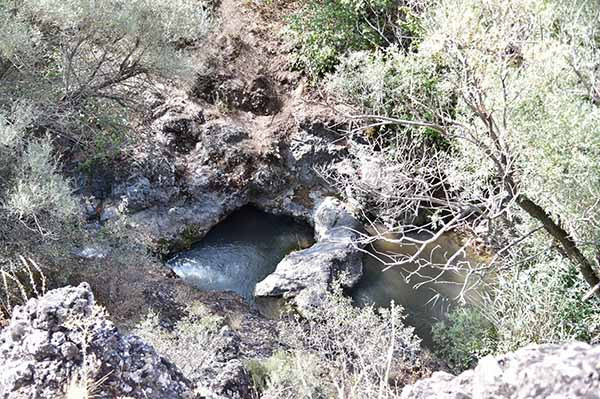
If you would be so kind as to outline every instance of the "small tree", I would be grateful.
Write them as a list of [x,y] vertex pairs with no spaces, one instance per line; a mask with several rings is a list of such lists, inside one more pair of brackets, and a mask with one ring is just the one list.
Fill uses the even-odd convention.
[[[392,112],[361,103],[347,90],[346,101],[361,107],[365,114],[350,116],[354,134],[373,127],[379,129],[380,143],[368,150],[368,156],[381,161],[386,167],[374,169],[380,181],[393,183],[387,191],[369,184],[364,175],[340,179],[340,170],[329,169],[348,194],[362,191],[394,205],[394,209],[424,210],[428,215],[428,225],[405,224],[398,231],[417,247],[424,248],[447,230],[466,229],[476,238],[494,234],[498,237],[495,255],[488,263],[466,269],[467,281],[499,265],[514,265],[528,255],[524,242],[542,228],[556,244],[555,248],[577,266],[593,292],[598,293],[599,279],[593,260],[597,250],[600,188],[600,110],[597,105],[599,8],[595,2],[580,2],[441,0],[423,14],[424,36],[416,53],[390,56],[385,62],[399,67],[379,77],[360,72],[355,75],[371,76],[363,90],[376,95],[377,83],[392,95],[385,99]],[[428,136],[431,132],[441,137],[447,145],[441,149],[431,145],[421,156],[407,145],[396,146],[396,134],[407,137]],[[414,261],[414,254],[390,257],[387,261],[391,266]],[[419,65],[433,65],[433,79],[424,80]],[[431,87],[451,100],[427,95]],[[332,85],[339,88],[343,77],[333,75]],[[393,168],[401,158],[404,164],[399,175]],[[394,71],[402,71],[401,82],[393,79]]]

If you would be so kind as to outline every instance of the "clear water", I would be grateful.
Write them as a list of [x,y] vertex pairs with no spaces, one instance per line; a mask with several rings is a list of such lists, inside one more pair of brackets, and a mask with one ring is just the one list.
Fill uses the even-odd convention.
[[168,261],[167,265],[180,277],[193,286],[206,291],[232,291],[238,293],[250,302],[254,299],[254,289],[257,283],[274,271],[278,263],[290,252],[311,245],[313,241],[313,229],[307,224],[298,222],[289,217],[272,215],[248,206],[233,213],[209,232],[205,238],[189,250],[181,253]]

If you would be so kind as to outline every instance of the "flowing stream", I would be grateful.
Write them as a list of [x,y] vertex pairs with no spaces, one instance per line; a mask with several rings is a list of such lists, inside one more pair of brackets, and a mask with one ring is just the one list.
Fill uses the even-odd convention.
[[[307,223],[300,223],[289,217],[271,215],[248,206],[236,211],[212,229],[203,240],[187,251],[179,254],[166,263],[177,275],[193,286],[206,291],[233,291],[241,295],[251,303],[255,303],[253,294],[256,284],[274,271],[278,263],[291,251],[308,247],[313,243],[313,230]],[[385,266],[373,256],[366,254],[364,258],[364,275],[359,283],[350,293],[358,306],[373,304],[379,306],[388,306],[392,300],[404,307],[408,324],[414,326],[426,345],[431,344],[431,326],[447,314],[449,303],[448,298],[455,298],[464,284],[464,273],[445,272],[439,279],[415,289],[416,285],[440,273],[439,269],[423,267],[407,281],[405,277],[418,268],[418,262],[393,267],[385,271]],[[429,247],[420,256],[421,260],[426,260],[444,264],[460,247],[460,241],[451,235],[446,235]],[[413,254],[416,249],[410,245],[379,243],[375,245],[377,251],[392,253]],[[453,262],[466,262],[466,255],[453,258]],[[259,303],[259,308],[270,315],[265,304]],[[470,298],[471,302],[476,302],[478,298]]]
[[253,294],[256,284],[274,271],[278,263],[290,252],[311,245],[313,241],[313,230],[308,224],[298,222],[289,217],[272,215],[248,206],[233,213],[209,232],[206,237],[191,249],[181,253],[168,261],[167,265],[180,277],[193,286],[206,291],[232,291],[241,295],[251,303],[254,299]]

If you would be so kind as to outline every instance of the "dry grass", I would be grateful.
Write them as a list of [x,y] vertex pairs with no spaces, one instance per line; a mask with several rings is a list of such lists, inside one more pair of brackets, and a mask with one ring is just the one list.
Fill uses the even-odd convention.
[[29,298],[42,296],[46,293],[47,285],[46,278],[40,266],[31,258],[18,255],[19,263],[9,263],[8,267],[0,268],[0,325],[10,317],[14,306],[25,303]]

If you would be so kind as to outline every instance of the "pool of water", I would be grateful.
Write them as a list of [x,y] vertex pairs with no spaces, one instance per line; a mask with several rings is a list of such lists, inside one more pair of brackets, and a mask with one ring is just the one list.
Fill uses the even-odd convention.
[[251,303],[254,298],[253,292],[257,283],[274,271],[278,263],[291,251],[307,247],[313,243],[313,230],[308,224],[299,222],[289,217],[272,215],[248,206],[234,212],[210,231],[205,238],[188,251],[182,252],[167,261],[167,265],[180,277],[193,286],[206,291],[232,291],[241,295]]
[[[371,305],[386,307],[393,301],[402,306],[405,310],[407,324],[414,326],[417,334],[423,339],[424,345],[431,346],[431,331],[433,324],[445,318],[455,299],[459,297],[465,280],[465,269],[477,261],[467,253],[452,257],[461,247],[460,239],[447,234],[426,248],[415,262],[387,268],[380,259],[386,259],[384,254],[398,254],[413,255],[416,250],[414,245],[384,243],[377,245],[364,256],[364,275],[358,285],[352,289],[351,295],[358,306]],[[483,293],[480,287],[463,292],[465,301],[472,304],[481,302]],[[440,273],[440,268],[424,265],[430,262],[440,265],[445,264],[450,260],[450,266],[460,264],[461,272],[447,271]],[[432,277],[439,277],[434,281],[430,281]]]
[[[280,300],[268,298],[256,302],[253,294],[256,284],[274,271],[278,263],[291,251],[308,247],[314,242],[312,228],[289,217],[271,215],[248,206],[236,211],[212,229],[203,240],[187,251],[180,253],[166,263],[173,271],[191,285],[206,291],[234,291],[255,305],[267,316],[276,317],[282,305]],[[358,285],[349,292],[357,306],[372,305],[387,307],[392,300],[404,308],[407,322],[414,327],[426,346],[431,345],[431,329],[433,324],[445,318],[453,300],[458,297],[463,286],[465,272],[446,271],[440,276],[440,270],[429,266],[422,267],[423,261],[445,264],[451,257],[451,265],[470,263],[468,254],[453,256],[462,246],[458,238],[450,234],[442,237],[423,251],[416,262],[393,267],[387,270],[384,264],[371,255],[364,254],[364,274]],[[415,254],[414,244],[381,243],[375,244],[370,254]],[[480,302],[481,290],[471,290],[466,296],[467,302]],[[436,281],[417,286],[433,276],[439,276]],[[410,280],[405,279],[413,273]]]

